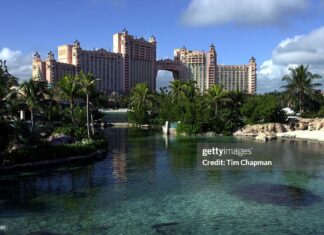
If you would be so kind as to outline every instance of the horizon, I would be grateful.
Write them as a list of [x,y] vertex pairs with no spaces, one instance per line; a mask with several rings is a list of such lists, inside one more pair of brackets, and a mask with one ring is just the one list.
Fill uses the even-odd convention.
[[[72,1],[61,1],[43,4],[39,1],[31,2],[22,9],[19,1],[11,1],[3,4],[5,11],[0,17],[4,26],[4,35],[10,36],[0,38],[0,59],[7,60],[8,69],[11,74],[23,80],[31,77],[31,64],[33,55],[37,50],[43,58],[49,51],[53,51],[57,59],[57,45],[68,44],[78,39],[84,49],[101,48],[112,51],[112,35],[126,27],[131,34],[137,37],[149,38],[153,34],[157,40],[157,58],[173,58],[173,49],[185,46],[190,50],[202,50],[206,51],[211,43],[215,44],[218,57],[218,64],[230,65],[235,64],[246,64],[251,56],[255,56],[258,66],[257,93],[271,92],[279,89],[283,84],[281,80],[282,76],[288,73],[288,68],[300,64],[310,65],[311,72],[320,74],[324,78],[324,58],[322,54],[324,47],[324,28],[322,23],[324,18],[320,13],[324,8],[324,0],[270,1],[264,1],[261,6],[250,0],[243,0],[239,8],[235,4],[235,0],[231,0],[229,4],[225,6],[220,0],[188,0],[184,1],[176,0],[169,4],[167,0],[152,3],[146,0],[135,3],[128,0],[85,0],[78,3],[77,9]],[[165,71],[160,71],[157,78],[157,90],[172,80],[172,73]],[[20,18],[10,17],[15,14],[20,14]],[[57,17],[57,11],[64,17]],[[221,14],[226,10],[227,14]]]

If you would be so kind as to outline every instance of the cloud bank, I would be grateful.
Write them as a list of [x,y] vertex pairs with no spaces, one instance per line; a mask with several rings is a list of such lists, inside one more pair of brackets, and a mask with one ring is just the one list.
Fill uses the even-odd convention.
[[[311,72],[320,74],[324,78],[324,27],[322,27],[312,31],[308,34],[295,36],[284,40],[279,43],[272,53],[272,58],[263,62],[260,66],[258,74],[258,92],[261,93],[274,90],[279,89],[282,84],[281,79],[287,73],[289,68],[300,64],[309,65]],[[323,83],[323,79],[319,82]]]
[[20,51],[18,50],[12,50],[6,47],[5,47],[1,49],[0,54],[0,60],[6,60],[9,73],[16,77],[23,80],[31,78],[32,68],[32,61],[33,53],[28,54],[24,54]]
[[306,11],[311,1],[307,0],[225,0],[192,0],[182,16],[182,21],[186,24],[192,26],[200,26],[226,24],[231,23],[237,25],[281,25],[289,23],[290,20],[301,13]]

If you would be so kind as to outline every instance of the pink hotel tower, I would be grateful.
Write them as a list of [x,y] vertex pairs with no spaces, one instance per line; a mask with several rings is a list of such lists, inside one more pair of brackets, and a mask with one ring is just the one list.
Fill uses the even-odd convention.
[[122,32],[113,35],[113,53],[104,49],[88,50],[81,49],[80,42],[76,41],[71,45],[66,45],[58,46],[58,59],[55,61],[54,54],[50,51],[45,61],[42,61],[40,55],[36,52],[33,59],[32,66],[32,78],[46,81],[50,84],[53,84],[66,74],[74,75],[82,70],[85,73],[92,73],[95,77],[100,79],[97,83],[97,90],[109,93],[114,91],[123,93],[128,92],[138,83],[147,83],[152,89],[156,89],[156,78],[158,70],[167,70],[172,72],[174,79],[187,80],[196,80],[198,89],[203,93],[214,84],[221,84],[227,90],[234,90],[245,91],[251,94],[256,93],[256,60],[252,57],[247,65],[217,65],[217,55],[213,43],[207,52],[203,51],[191,51],[184,48],[174,50],[174,59],[157,60],[156,51],[156,39],[152,35],[148,41],[142,37],[138,38],[128,34],[128,32],[125,28]]

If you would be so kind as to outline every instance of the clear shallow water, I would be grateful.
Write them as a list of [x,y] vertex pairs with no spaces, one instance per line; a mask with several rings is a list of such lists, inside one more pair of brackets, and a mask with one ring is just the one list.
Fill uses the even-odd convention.
[[126,129],[110,129],[106,131],[110,139],[109,152],[106,159],[89,165],[75,166],[9,176],[0,176],[0,228],[5,225],[6,231],[0,230],[0,234],[212,234],[324,234],[324,171],[320,167],[316,170],[300,171],[284,171],[277,169],[270,171],[196,171],[196,144],[203,142],[242,142],[250,145],[262,154],[287,162],[302,156],[313,159],[307,163],[310,170],[314,166],[324,166],[324,144],[304,141],[281,141],[266,143],[260,143],[247,139],[237,139],[233,137],[188,137],[165,139],[162,135],[151,132]]

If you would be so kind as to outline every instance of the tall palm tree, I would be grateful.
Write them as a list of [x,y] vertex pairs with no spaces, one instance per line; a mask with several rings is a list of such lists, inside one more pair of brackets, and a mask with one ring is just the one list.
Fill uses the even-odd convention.
[[184,97],[183,83],[179,80],[177,79],[170,82],[171,85],[168,87],[172,90],[170,92],[172,99],[171,97],[171,102],[174,103],[176,101],[180,101],[181,98]]
[[31,114],[31,121],[32,127],[34,124],[34,112],[37,107],[39,107],[40,103],[47,97],[47,92],[46,85],[44,82],[40,81],[35,81],[31,79],[22,83],[20,87],[18,89],[18,98],[25,102]]
[[78,74],[81,90],[85,95],[86,97],[86,107],[87,125],[87,135],[89,139],[90,137],[90,127],[89,110],[89,99],[90,93],[94,90],[95,86],[95,84],[98,79],[95,79],[91,73],[88,73],[86,76],[82,71]]
[[229,101],[229,99],[227,96],[227,92],[224,90],[223,90],[222,86],[216,85],[214,85],[210,87],[208,91],[208,96],[209,98],[215,106],[215,115],[219,114],[218,113],[218,109],[220,104]]
[[295,100],[297,98],[299,105],[299,113],[301,114],[303,110],[303,104],[305,100],[306,97],[314,98],[315,96],[315,88],[320,86],[323,84],[317,83],[313,83],[313,81],[321,78],[321,76],[317,74],[312,74],[309,70],[309,66],[300,65],[300,66],[293,68],[289,68],[290,72],[290,75],[285,75],[282,79],[282,81],[287,82],[287,85],[281,86],[286,89],[287,97],[290,102]]
[[133,89],[131,93],[130,102],[130,103],[132,107],[136,107],[138,109],[145,107],[150,108],[152,105],[153,95],[150,89],[147,85],[146,83],[138,83]]
[[71,116],[71,120],[73,124],[74,122],[74,112],[75,104],[74,102],[76,98],[80,95],[80,84],[78,76],[66,75],[58,81],[57,86],[59,94],[60,97],[69,101]]
[[193,100],[195,97],[197,93],[196,81],[192,80],[188,80],[190,81],[183,82],[182,89],[185,95],[185,97],[189,99],[189,101],[193,101]]

